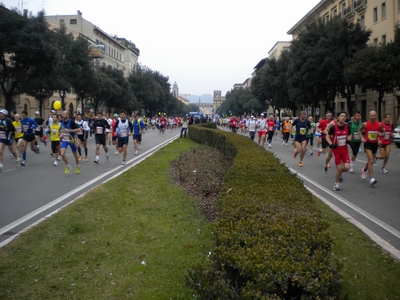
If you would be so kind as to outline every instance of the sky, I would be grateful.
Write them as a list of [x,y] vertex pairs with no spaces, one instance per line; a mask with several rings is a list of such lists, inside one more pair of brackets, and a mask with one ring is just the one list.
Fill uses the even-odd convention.
[[16,7],[26,9],[35,14],[44,8],[46,15],[65,15],[76,14],[79,9],[84,19],[91,22],[109,34],[125,38],[133,42],[140,50],[139,63],[168,77],[171,85],[177,81],[180,94],[200,95],[213,94],[213,90],[221,90],[223,95],[232,89],[234,84],[243,82],[250,77],[253,69],[261,59],[265,58],[277,41],[290,41],[291,37],[286,33],[321,0],[282,0],[278,1],[258,0],[204,0],[200,1],[184,0],[133,0],[129,1],[75,0],[62,1],[58,0],[0,0],[8,8]]

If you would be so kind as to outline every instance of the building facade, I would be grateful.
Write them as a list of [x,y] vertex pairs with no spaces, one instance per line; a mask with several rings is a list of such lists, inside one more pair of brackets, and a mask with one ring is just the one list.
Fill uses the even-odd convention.
[[225,96],[221,96],[221,91],[219,90],[214,90],[213,95],[213,110],[215,113],[217,109],[226,99],[226,97]]
[[291,42],[287,41],[278,41],[271,49],[268,53],[268,58],[271,59],[273,58],[278,59],[283,51],[288,51],[290,48]]
[[[335,17],[341,17],[353,22],[360,22],[362,26],[372,31],[369,42],[370,44],[378,46],[394,40],[394,28],[400,21],[400,0],[322,0],[287,32],[295,39],[308,23],[320,18],[326,21],[328,21]],[[363,120],[367,118],[370,110],[377,110],[378,96],[378,92],[370,90],[366,90],[361,87],[357,87],[354,96],[353,94],[354,107],[361,112]],[[399,118],[399,112],[400,99],[399,95],[386,94],[383,100],[382,107],[382,116],[386,113],[391,113],[395,123]],[[337,98],[336,105],[336,110],[348,110],[345,99]],[[316,107],[308,107],[311,114],[315,115]],[[322,102],[320,111],[325,112],[325,108]]]

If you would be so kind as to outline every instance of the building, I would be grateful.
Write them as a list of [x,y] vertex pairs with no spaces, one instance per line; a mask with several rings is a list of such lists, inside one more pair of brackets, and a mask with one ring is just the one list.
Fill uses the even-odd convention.
[[283,51],[288,51],[290,48],[291,42],[287,41],[278,41],[271,49],[268,53],[268,58],[271,59],[273,58],[278,59]]
[[217,109],[226,99],[226,97],[225,96],[221,96],[221,91],[219,90],[214,90],[213,95],[213,110],[215,113]]
[[191,104],[190,103],[190,101],[184,97],[179,94],[179,88],[176,82],[175,81],[172,87],[172,92],[173,96],[183,103],[187,105]]
[[199,97],[197,104],[199,108],[199,110],[203,115],[208,116],[213,116],[214,114],[214,104],[212,103],[202,103],[200,98]]
[[[322,0],[291,28],[288,32],[295,39],[308,23],[320,18],[326,21],[338,16],[353,22],[360,22],[366,29],[370,29],[372,33],[370,37],[369,43],[374,45],[385,44],[394,39],[394,30],[395,26],[400,20],[400,0]],[[377,110],[377,104],[378,92],[364,89],[357,87],[353,100],[355,103],[354,107],[361,112],[363,119],[368,118],[368,112],[372,110]],[[391,113],[395,122],[399,116],[400,97],[386,93],[381,107],[383,116],[386,113]],[[336,102],[336,110],[348,110],[345,99],[338,98]],[[314,116],[316,107],[311,107],[311,112]],[[321,110],[323,114],[325,110],[323,103],[321,103]]]

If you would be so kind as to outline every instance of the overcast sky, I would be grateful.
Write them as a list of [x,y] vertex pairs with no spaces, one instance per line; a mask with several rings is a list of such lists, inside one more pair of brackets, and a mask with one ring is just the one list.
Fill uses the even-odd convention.
[[267,57],[269,51],[277,41],[290,41],[291,37],[285,33],[317,4],[320,0],[280,0],[276,1],[260,0],[204,0],[200,1],[182,0],[135,0],[131,1],[73,0],[64,1],[56,0],[0,0],[8,8],[22,6],[35,14],[43,8],[47,15],[59,15],[76,14],[78,9],[82,12],[83,18],[98,26],[107,33],[131,40],[140,50],[139,62],[144,65],[169,77],[171,85],[176,81],[181,94],[190,94],[195,95],[212,94],[214,90],[221,90],[223,95],[232,88],[235,83],[242,83],[251,76],[254,67],[262,58]]

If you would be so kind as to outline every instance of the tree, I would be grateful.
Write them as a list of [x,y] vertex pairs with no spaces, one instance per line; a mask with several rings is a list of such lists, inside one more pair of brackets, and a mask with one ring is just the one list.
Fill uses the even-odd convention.
[[[255,99],[253,94],[252,94],[250,89],[244,88],[240,88],[238,89],[234,89],[226,93],[226,100],[222,103],[220,107],[218,107],[216,113],[221,115],[224,114],[242,115],[247,113],[251,113],[255,110],[259,110],[260,106]],[[257,103],[256,106],[252,104]]]
[[15,107],[13,96],[20,93],[19,88],[44,74],[53,74],[55,59],[54,53],[50,47],[50,32],[44,16],[44,11],[39,12],[36,17],[31,15],[27,19],[19,15],[16,10],[10,11],[0,6],[0,86],[4,94],[6,101],[5,105],[6,109],[11,110]]

